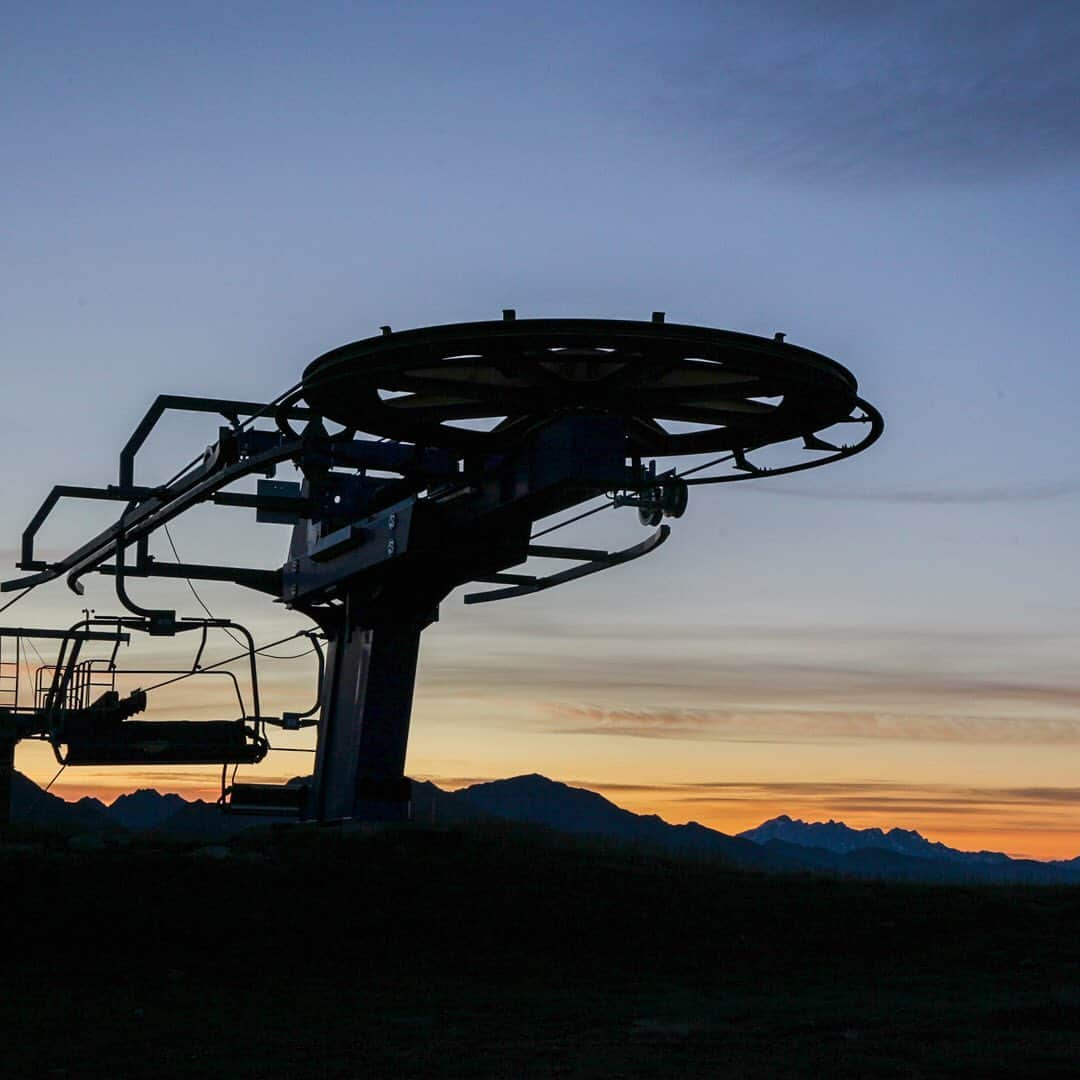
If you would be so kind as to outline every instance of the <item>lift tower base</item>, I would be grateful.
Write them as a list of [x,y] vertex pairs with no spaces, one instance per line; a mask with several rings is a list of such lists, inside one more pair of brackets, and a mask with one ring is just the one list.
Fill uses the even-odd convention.
[[408,818],[411,795],[410,782],[404,775],[407,744],[421,632],[435,617],[430,607],[382,620],[373,628],[344,620],[330,643],[321,706],[323,721],[320,726],[313,786],[307,816],[322,821],[346,819],[396,821]]
[[11,820],[12,806],[12,796],[16,739],[0,737],[0,826],[8,824]]

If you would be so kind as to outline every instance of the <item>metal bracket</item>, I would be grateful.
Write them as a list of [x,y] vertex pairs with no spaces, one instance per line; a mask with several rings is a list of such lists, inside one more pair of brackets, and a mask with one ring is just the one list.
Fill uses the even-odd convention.
[[477,579],[481,582],[496,584],[514,582],[509,587],[465,595],[465,604],[475,604],[533,594],[636,559],[648,554],[665,542],[670,534],[670,526],[663,525],[644,541],[617,552],[611,552],[540,545],[529,545],[528,554],[537,557],[582,560],[582,565],[544,577],[499,574]]

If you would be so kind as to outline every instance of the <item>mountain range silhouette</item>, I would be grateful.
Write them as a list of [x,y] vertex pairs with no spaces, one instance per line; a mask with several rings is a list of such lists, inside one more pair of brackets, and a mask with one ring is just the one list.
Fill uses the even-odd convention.
[[[1080,858],[1045,862],[1012,858],[1001,852],[965,852],[928,840],[912,829],[854,829],[841,822],[808,823],[783,814],[734,836],[694,823],[673,826],[656,815],[638,815],[619,807],[595,792],[532,774],[446,791],[429,782],[413,783],[413,820],[440,826],[500,820],[677,855],[718,860],[734,867],[769,872],[810,872],[871,879],[969,883],[1071,884],[1080,882]],[[227,816],[214,804],[145,788],[119,797],[110,806],[89,796],[71,803],[43,790],[22,774],[15,773],[11,813],[14,821],[71,832],[108,835],[139,834],[167,841],[218,842],[254,825],[270,823],[273,819]]]

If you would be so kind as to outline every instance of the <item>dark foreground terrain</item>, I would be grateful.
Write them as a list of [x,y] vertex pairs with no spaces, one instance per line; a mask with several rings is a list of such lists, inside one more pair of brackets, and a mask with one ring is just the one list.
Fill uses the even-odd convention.
[[901,885],[737,872],[714,862],[675,859],[512,825],[472,823],[440,828],[413,826],[376,831],[302,827],[253,830],[210,848],[126,839],[74,840],[24,829],[8,833],[0,847],[5,943],[0,1072],[5,1076],[235,1076],[242,1077],[431,1076],[1074,1076],[1080,1065],[1080,888]]

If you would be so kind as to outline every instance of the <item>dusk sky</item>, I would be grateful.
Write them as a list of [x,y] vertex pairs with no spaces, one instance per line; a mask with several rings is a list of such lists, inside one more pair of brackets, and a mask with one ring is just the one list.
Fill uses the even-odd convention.
[[[883,5],[775,1],[623,3],[5,4],[1,21],[0,293],[6,490],[0,509],[0,554],[12,578],[19,534],[52,483],[115,483],[119,449],[158,392],[270,400],[326,349],[394,328],[518,315],[667,319],[770,336],[776,331],[849,367],[886,420],[886,435],[864,455],[815,472],[695,491],[668,544],[647,559],[536,597],[469,609],[455,592],[425,636],[407,769],[446,786],[534,771],[596,789],[627,808],[737,832],[776,814],[910,828],[955,846],[1045,857],[1080,856],[1080,578],[1074,553],[1080,530],[1080,391],[1075,298],[1080,258],[1080,12],[1071,3],[948,2]],[[279,566],[289,533],[225,508],[195,512],[172,529],[184,559]],[[66,796],[147,786],[212,794],[215,770],[99,771],[68,769],[53,790]],[[90,579],[85,601],[53,583],[4,614],[7,625],[70,625],[85,605],[114,613],[108,580]],[[230,586],[199,587],[214,612],[246,622],[262,643],[306,625],[277,604]],[[162,481],[216,437],[212,421],[168,422],[140,462],[140,481]],[[643,537],[634,510],[605,512],[559,536],[589,546],[624,546]],[[273,708],[307,707],[314,689],[307,660],[264,663]],[[58,556],[108,520],[96,507],[58,514],[41,543]],[[235,715],[201,686],[159,701],[169,716]],[[200,614],[183,582],[133,587],[140,598]],[[247,775],[285,779],[310,768],[306,754],[277,752]],[[57,770],[48,750],[23,743],[17,766],[42,783]],[[156,643],[138,662],[188,659],[183,643]]]

